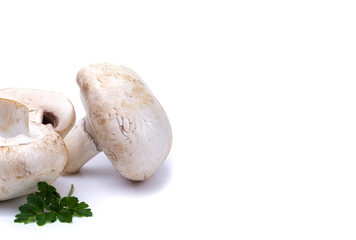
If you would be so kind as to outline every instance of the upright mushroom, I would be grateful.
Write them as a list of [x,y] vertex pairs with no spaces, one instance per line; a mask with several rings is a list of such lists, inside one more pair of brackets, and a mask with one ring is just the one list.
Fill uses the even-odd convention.
[[37,189],[37,182],[44,181],[51,183],[60,175],[66,163],[67,157],[67,151],[63,140],[52,128],[42,124],[29,121],[29,109],[25,106],[15,101],[0,98],[0,201],[15,198],[33,192]]
[[82,101],[87,114],[68,134],[64,140],[68,149],[68,161],[64,171],[70,173],[77,172],[89,160],[100,152],[104,152],[118,172],[126,178],[136,181],[142,181],[152,176],[168,156],[172,142],[172,130],[166,113],[151,91],[141,78],[132,70],[124,66],[107,63],[90,65],[83,68],[77,73],[77,82],[81,90]]
[[14,88],[9,88],[5,89],[0,89],[0,98],[4,98],[13,100],[19,102],[23,104],[29,108],[30,120],[40,123],[47,124],[51,124],[57,133],[58,132],[63,138],[75,124],[76,117],[74,108],[71,102],[68,98],[61,94],[53,91],[42,90],[38,89]]

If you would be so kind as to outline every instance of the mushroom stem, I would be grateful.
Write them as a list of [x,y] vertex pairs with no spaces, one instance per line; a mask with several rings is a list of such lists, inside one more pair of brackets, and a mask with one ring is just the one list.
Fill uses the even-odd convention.
[[0,98],[0,137],[5,138],[12,138],[17,136],[21,134],[30,137],[29,126],[29,110],[26,106],[19,103],[15,101]]
[[102,151],[99,145],[91,125],[87,116],[83,117],[76,125],[66,136],[64,140],[68,150],[68,159],[67,164],[64,169],[65,172],[70,173],[75,173],[79,171],[81,167],[85,164],[92,158]]
[[30,113],[30,119],[32,119],[32,121],[40,123],[42,123],[44,112],[42,109],[37,109],[39,110],[30,110],[29,115]]

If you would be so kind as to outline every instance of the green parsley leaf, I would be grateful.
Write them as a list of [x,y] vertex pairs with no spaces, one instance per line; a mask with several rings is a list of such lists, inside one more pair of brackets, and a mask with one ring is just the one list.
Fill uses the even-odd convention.
[[14,221],[18,223],[24,223],[26,224],[30,222],[33,222],[35,217],[35,214],[29,213],[20,213],[22,214],[18,214],[15,216],[16,218]]
[[44,211],[44,202],[42,198],[34,194],[30,194],[27,198],[27,203],[28,205],[31,209],[32,210],[37,213],[40,213]]
[[41,191],[35,194],[37,195],[43,199],[45,204],[47,205],[47,209],[50,204],[55,202],[60,199],[60,195],[53,186],[49,185],[45,182],[39,182],[38,185],[38,190]]
[[84,209],[80,208],[78,208],[74,210],[76,216],[82,217],[83,216],[88,217],[92,216],[92,213],[90,209],[86,209],[82,208]]
[[41,213],[43,214],[37,214],[36,217],[37,224],[40,226],[42,226],[46,223],[47,219],[45,213]]
[[59,221],[65,223],[71,223],[72,221],[73,213],[72,215],[70,211],[66,209],[63,209],[61,210],[56,214],[58,218]]
[[78,198],[74,197],[68,197],[68,201],[67,206],[70,208],[75,208],[78,204],[79,201]]
[[74,189],[73,185],[71,185],[71,189],[67,197],[61,197],[54,187],[50,185],[45,182],[38,182],[38,188],[39,192],[34,193],[27,196],[27,203],[19,207],[20,213],[15,216],[14,222],[28,224],[26,223],[36,222],[38,226],[42,226],[48,223],[54,223],[57,219],[61,222],[66,223],[71,223],[73,216],[82,217],[88,217],[92,216],[92,212],[88,205],[84,202],[79,202],[78,198],[72,196]]
[[35,213],[28,204],[23,204],[25,205],[21,205],[19,208],[19,209],[21,213],[25,213],[34,214]]

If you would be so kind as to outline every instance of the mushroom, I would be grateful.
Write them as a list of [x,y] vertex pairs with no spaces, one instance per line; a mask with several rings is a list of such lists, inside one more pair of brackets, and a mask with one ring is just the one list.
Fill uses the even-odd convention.
[[23,104],[29,108],[30,120],[40,123],[47,124],[51,124],[56,132],[58,132],[63,139],[66,135],[75,124],[76,117],[74,108],[70,100],[63,95],[56,92],[37,89],[13,88],[9,88],[5,89],[0,89],[0,98],[4,98],[13,100],[19,102]]
[[166,113],[143,80],[132,70],[124,66],[107,63],[89,65],[81,69],[77,75],[77,82],[81,91],[81,98],[87,115],[77,123],[64,139],[68,150],[68,160],[64,171],[68,173],[76,173],[87,162],[98,153],[103,151],[116,169],[123,177],[135,181],[142,181],[152,176],[168,156],[172,142],[172,130]]
[[0,99],[0,200],[6,200],[18,197],[34,192],[37,188],[37,183],[41,181],[52,183],[62,172],[67,160],[67,151],[63,139],[50,127],[42,124],[29,121],[29,109],[24,105],[12,100],[4,99]]

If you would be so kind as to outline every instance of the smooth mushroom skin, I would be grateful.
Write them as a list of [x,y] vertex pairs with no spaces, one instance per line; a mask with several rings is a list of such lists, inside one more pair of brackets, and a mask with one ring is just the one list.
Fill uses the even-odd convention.
[[63,139],[75,124],[76,118],[76,114],[73,105],[69,99],[63,95],[57,92],[38,89],[14,88],[7,88],[5,89],[0,89],[0,98],[4,98],[13,100],[21,103],[28,107],[30,111],[30,120],[40,123],[47,124],[51,124],[55,130]]
[[[106,155],[119,173],[126,178],[136,181],[141,181],[147,179],[155,173],[168,156],[172,143],[172,130],[167,116],[164,110],[149,88],[139,76],[132,70],[124,66],[107,63],[101,64],[93,64],[83,68],[77,73],[77,82],[81,90],[82,101],[87,114],[86,118],[82,120],[86,125],[86,131],[91,142],[95,144],[98,152],[102,150]],[[74,159],[69,157],[65,171],[68,172],[74,172],[80,169],[80,165],[85,163],[88,159]],[[72,162],[79,161],[81,164],[76,164],[76,168],[71,168]],[[81,147],[71,146],[69,149],[81,149]],[[65,140],[68,147],[68,139],[69,133]]]
[[50,183],[54,182],[63,170],[67,160],[67,150],[63,140],[58,133],[55,132],[52,127],[46,126],[42,124],[28,121],[29,116],[29,111],[27,107],[14,101],[6,99],[0,99],[0,136],[0,201],[6,200],[18,197],[34,192],[37,188],[37,182],[42,181]]

